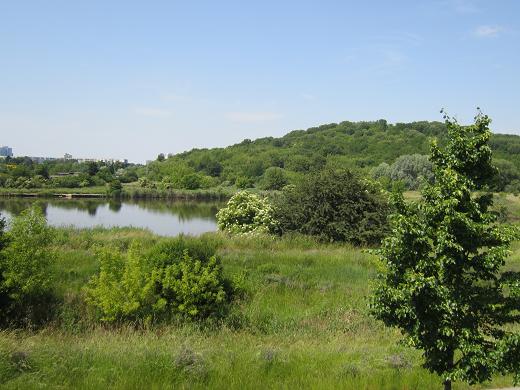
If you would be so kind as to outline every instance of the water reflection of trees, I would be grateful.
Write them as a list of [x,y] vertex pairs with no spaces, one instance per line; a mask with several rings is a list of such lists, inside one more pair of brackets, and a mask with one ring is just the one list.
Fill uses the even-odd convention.
[[89,215],[94,216],[96,215],[98,207],[103,206],[107,203],[105,200],[97,199],[50,199],[46,200],[47,204],[59,208],[69,210],[86,211]]
[[39,200],[23,198],[0,198],[0,213],[7,212],[15,216],[19,215],[20,213],[33,205],[35,205],[41,209],[46,216],[47,210],[47,202]]
[[123,203],[133,204],[146,210],[166,214],[171,214],[177,216],[182,222],[196,218],[214,220],[217,212],[225,203],[219,202],[197,201],[162,200],[148,201],[150,200],[132,200]]
[[145,210],[162,214],[169,214],[177,216],[182,221],[188,221],[195,218],[211,220],[215,220],[215,216],[218,210],[223,206],[222,202],[181,201],[175,200],[131,200],[122,202],[115,200],[108,201],[101,199],[46,199],[24,198],[0,198],[0,212],[5,211],[13,215],[18,215],[24,210],[36,204],[41,208],[46,215],[48,206],[58,207],[62,209],[84,211],[90,215],[95,216],[99,207],[104,207],[107,205],[110,210],[114,212],[120,212],[122,208],[125,204],[134,205]]
[[122,206],[122,202],[116,199],[110,199],[108,203],[109,210],[113,211],[114,212],[118,212],[121,210]]
[[41,208],[46,215],[47,208],[50,206],[54,206],[63,209],[85,211],[90,215],[95,216],[99,206],[103,205],[107,202],[102,200],[88,199],[76,200],[54,199],[21,198],[5,198],[0,200],[0,212],[3,210],[15,215],[19,215],[24,210],[34,205],[36,205]]

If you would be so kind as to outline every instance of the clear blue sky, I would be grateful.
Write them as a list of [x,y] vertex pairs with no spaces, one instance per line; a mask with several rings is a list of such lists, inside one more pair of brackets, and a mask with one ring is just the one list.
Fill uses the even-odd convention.
[[0,2],[0,144],[12,145],[16,155],[60,156],[67,152],[79,157],[111,157],[142,161],[155,157],[160,152],[178,152],[196,147],[224,146],[248,138],[283,135],[288,131],[330,122],[386,119],[390,121],[441,120],[439,109],[443,107],[462,122],[471,121],[477,105],[493,118],[494,132],[520,133],[520,0],[313,1],[144,1],[5,0]]

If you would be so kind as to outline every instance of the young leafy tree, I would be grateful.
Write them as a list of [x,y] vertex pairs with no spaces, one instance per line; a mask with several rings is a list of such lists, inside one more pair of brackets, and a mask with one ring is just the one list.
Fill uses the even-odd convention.
[[0,326],[14,324],[36,325],[50,318],[52,314],[53,300],[51,278],[52,273],[50,268],[55,258],[50,247],[54,237],[52,229],[48,226],[43,212],[36,206],[25,210],[11,221],[10,228],[6,234],[0,233]]
[[520,275],[514,272],[501,272],[509,252],[509,246],[517,232],[510,227],[497,225],[489,208],[492,204],[492,195],[483,192],[495,173],[491,160],[489,118],[479,111],[472,126],[461,126],[454,120],[445,115],[448,137],[447,145],[443,151],[433,142],[430,159],[434,165],[435,182],[423,190],[423,202],[405,204],[401,195],[394,198],[398,211],[392,218],[392,233],[384,241],[379,253],[386,269],[380,276],[372,304],[373,313],[387,325],[401,329],[413,347],[423,350],[424,366],[442,377],[445,389],[451,389],[452,380],[466,381],[473,384],[489,380],[494,373],[514,372],[518,376],[520,365],[520,337],[508,331],[505,325],[520,322]]
[[5,307],[8,303],[9,297],[6,291],[1,287],[5,284],[5,279],[4,274],[6,266],[5,257],[5,249],[8,243],[7,235],[5,233],[5,220],[0,214],[0,314],[4,314],[3,312]]

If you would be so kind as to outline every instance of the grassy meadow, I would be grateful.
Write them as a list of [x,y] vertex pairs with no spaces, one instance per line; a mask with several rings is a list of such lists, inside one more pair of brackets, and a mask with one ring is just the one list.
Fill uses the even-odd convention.
[[[39,330],[0,330],[0,387],[8,389],[57,388],[221,388],[289,388],[408,389],[441,388],[440,380],[420,367],[421,353],[400,343],[401,337],[397,331],[386,328],[368,315],[368,301],[372,280],[378,266],[376,257],[363,250],[346,246],[319,244],[306,237],[230,237],[217,233],[206,234],[203,238],[216,243],[225,273],[240,287],[241,294],[234,301],[226,319],[199,324],[183,322],[150,326],[104,326],[90,322],[86,307],[82,303],[82,287],[97,270],[96,250],[108,244],[126,252],[132,240],[138,240],[146,247],[163,239],[148,232],[134,229],[88,230],[58,229],[54,249],[58,257],[53,270],[55,289],[63,301],[61,312],[53,323]],[[520,246],[516,246],[508,267],[520,268]],[[498,387],[511,384],[510,378],[496,378],[493,383],[474,388]],[[470,388],[457,382],[455,389]]]

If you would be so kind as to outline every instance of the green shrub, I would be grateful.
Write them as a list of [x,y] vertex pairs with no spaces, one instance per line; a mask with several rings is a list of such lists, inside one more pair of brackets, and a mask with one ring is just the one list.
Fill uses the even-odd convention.
[[217,247],[217,243],[206,238],[202,239],[183,236],[179,236],[171,239],[167,239],[160,241],[144,254],[145,260],[149,267],[156,267],[163,268],[176,263],[183,256],[186,249],[191,256],[203,261],[207,261],[215,254]]
[[222,313],[229,296],[227,284],[223,277],[219,260],[214,256],[210,245],[206,245],[200,240],[180,237],[158,243],[145,253],[137,242],[133,242],[126,256],[115,249],[105,248],[98,254],[100,265],[100,273],[92,279],[86,289],[88,304],[96,309],[101,320],[105,322],[137,321],[152,322],[179,316],[195,319],[204,318]]
[[202,176],[196,173],[192,173],[185,176],[181,179],[181,184],[182,188],[191,190],[195,190],[201,188],[202,186],[202,180],[203,182]]
[[328,169],[319,173],[308,176],[296,186],[287,186],[274,201],[274,217],[278,222],[281,233],[294,232],[315,236],[324,241],[337,242],[348,242],[358,245],[366,245],[377,244],[386,232],[389,208],[386,198],[378,188],[371,183],[361,180],[348,170],[338,170]]
[[54,257],[49,247],[53,239],[53,230],[47,226],[45,217],[39,208],[35,207],[24,211],[17,217],[12,220],[7,237],[2,233],[0,241],[0,246],[4,246],[0,256],[0,323],[23,323],[27,325],[39,324],[50,317],[53,300],[51,290],[51,277],[50,266]]
[[224,286],[222,275],[222,270],[219,262],[215,256],[212,257],[206,262],[190,257],[187,250],[186,250],[178,264],[173,264],[161,270],[157,271],[152,275],[152,279],[159,283],[161,289],[160,294],[160,299],[156,304],[157,308],[167,307],[172,313],[181,313],[193,318],[207,317],[219,309],[226,301],[226,292]]
[[245,191],[241,191],[232,196],[225,207],[220,210],[217,214],[217,223],[220,230],[227,231],[233,233],[266,233],[276,230],[276,222],[273,216],[273,208],[268,200],[257,195]]
[[253,188],[254,186],[255,181],[253,178],[244,176],[240,176],[236,179],[235,183],[238,188],[241,189]]
[[288,184],[288,179],[284,169],[277,167],[269,167],[264,173],[261,184],[262,188],[266,190],[280,190]]
[[518,187],[518,183],[520,179],[520,171],[511,161],[500,159],[493,159],[494,166],[496,167],[498,172],[493,178],[491,182],[491,188],[497,191],[503,191],[514,192]]
[[151,293],[150,289],[146,288],[147,283],[143,276],[145,273],[135,247],[132,247],[127,256],[113,248],[105,247],[98,252],[98,258],[100,266],[100,270],[97,276],[93,277],[86,289],[87,295],[87,303],[95,307],[100,313],[100,317],[102,321],[111,322],[124,319],[134,319],[140,316],[146,316],[152,313],[145,313],[142,305],[149,297],[145,296]]
[[119,198],[121,196],[123,189],[122,185],[120,180],[116,179],[113,180],[109,182],[111,183],[107,183],[107,196],[115,198]]
[[82,181],[82,180],[79,176],[73,175],[69,175],[67,176],[55,177],[51,179],[51,185],[56,188],[75,188],[79,187]]

